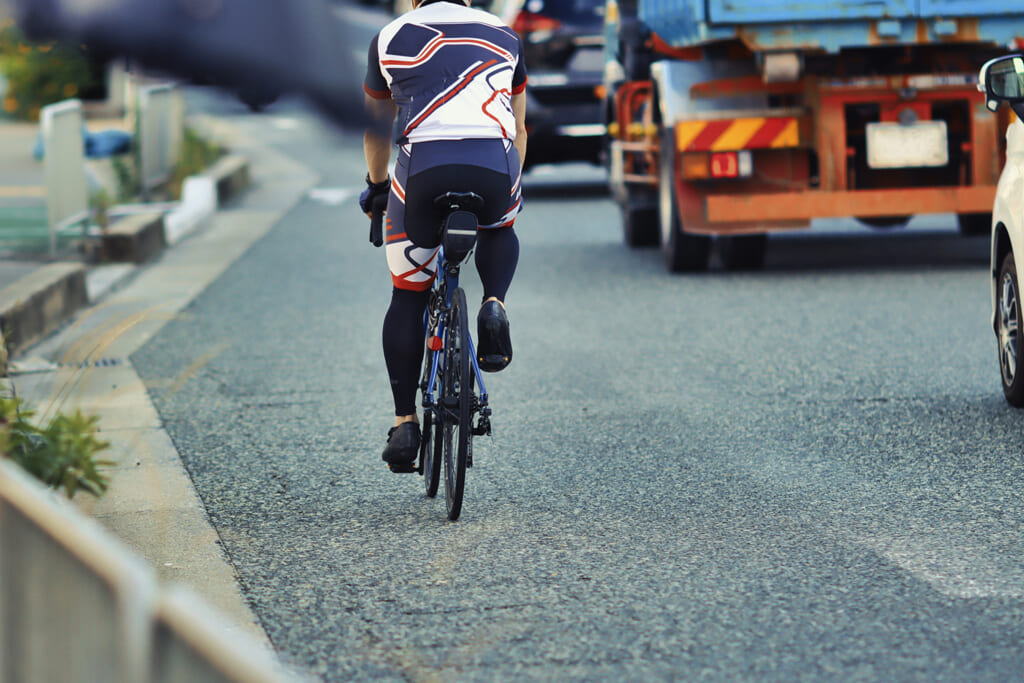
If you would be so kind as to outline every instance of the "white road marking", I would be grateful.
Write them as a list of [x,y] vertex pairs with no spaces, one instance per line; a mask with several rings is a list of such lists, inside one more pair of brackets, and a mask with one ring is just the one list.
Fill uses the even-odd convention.
[[329,188],[312,188],[307,193],[307,197],[311,200],[319,202],[328,205],[339,205],[343,203],[351,197],[358,195],[359,190],[351,188]]

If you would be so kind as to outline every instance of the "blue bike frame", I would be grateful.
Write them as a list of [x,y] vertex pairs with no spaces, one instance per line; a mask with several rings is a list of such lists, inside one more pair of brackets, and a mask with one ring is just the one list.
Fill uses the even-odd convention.
[[[440,246],[437,258],[437,268],[432,286],[433,296],[439,296],[439,290],[444,289],[444,309],[437,323],[437,328],[434,335],[444,340],[446,314],[451,310],[451,293],[459,286],[459,268],[450,269],[446,267],[443,246]],[[431,352],[431,367],[427,385],[424,391],[422,403],[424,408],[434,411],[436,417],[440,417],[434,397],[437,386],[437,378],[444,349],[442,348]],[[474,411],[485,408],[488,404],[487,391],[475,352],[475,344],[471,334],[467,334],[470,358],[479,390],[479,402]],[[425,337],[430,334],[429,306],[424,315],[424,331]],[[466,428],[473,428],[469,424]]]

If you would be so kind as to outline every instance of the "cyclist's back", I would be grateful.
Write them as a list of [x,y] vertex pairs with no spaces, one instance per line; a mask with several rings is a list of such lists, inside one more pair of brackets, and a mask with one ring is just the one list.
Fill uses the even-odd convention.
[[[515,121],[509,99],[525,87],[525,72],[520,55],[520,39],[494,15],[453,2],[437,1],[419,7],[391,22],[371,42],[366,90],[373,97],[392,97],[399,110],[399,143],[477,138],[512,139],[515,135]],[[380,68],[378,73],[373,68],[374,59]]]
[[483,197],[475,260],[484,290],[484,304],[478,317],[478,360],[483,370],[496,371],[506,367],[512,354],[504,300],[518,262],[518,240],[512,227],[521,206],[520,176],[525,145],[524,124],[526,75],[520,38],[494,15],[447,0],[427,0],[387,25],[371,42],[364,86],[370,111],[389,122],[396,119],[395,134],[399,149],[393,180],[386,177],[392,142],[380,132],[369,129],[364,139],[368,168],[368,188],[361,200],[364,211],[374,195],[388,192],[386,250],[393,283],[392,301],[384,322],[384,349],[397,415],[383,458],[389,462],[412,461],[419,441],[415,397],[422,354],[422,318],[435,269],[441,214],[432,200],[448,191],[473,192]]

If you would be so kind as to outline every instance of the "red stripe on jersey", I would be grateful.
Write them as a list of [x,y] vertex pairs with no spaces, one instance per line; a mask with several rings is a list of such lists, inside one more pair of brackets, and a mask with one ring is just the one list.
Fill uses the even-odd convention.
[[477,75],[498,63],[498,60],[491,60],[478,67],[469,73],[466,77],[447,92],[442,95],[438,100],[415,120],[409,124],[402,135],[407,136],[411,131],[428,117],[441,106],[450,100],[468,85]]
[[507,61],[514,61],[513,55],[494,44],[480,39],[464,38],[444,38],[443,35],[430,41],[416,57],[399,59],[396,58],[381,60],[381,66],[391,66],[404,68],[416,66],[430,59],[438,50],[447,45],[470,45],[480,47],[497,54]]
[[501,89],[493,92],[486,102],[482,105],[481,109],[485,115],[494,120],[499,126],[505,139],[509,137],[508,133],[497,117],[496,117],[487,110],[488,106],[492,103],[499,94],[509,95],[509,90]]

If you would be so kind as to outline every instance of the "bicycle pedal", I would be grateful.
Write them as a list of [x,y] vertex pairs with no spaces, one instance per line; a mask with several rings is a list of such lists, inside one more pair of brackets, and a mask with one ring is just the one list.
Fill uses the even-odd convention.
[[387,463],[388,469],[395,473],[412,473],[420,471],[415,461],[411,461],[408,463]]

